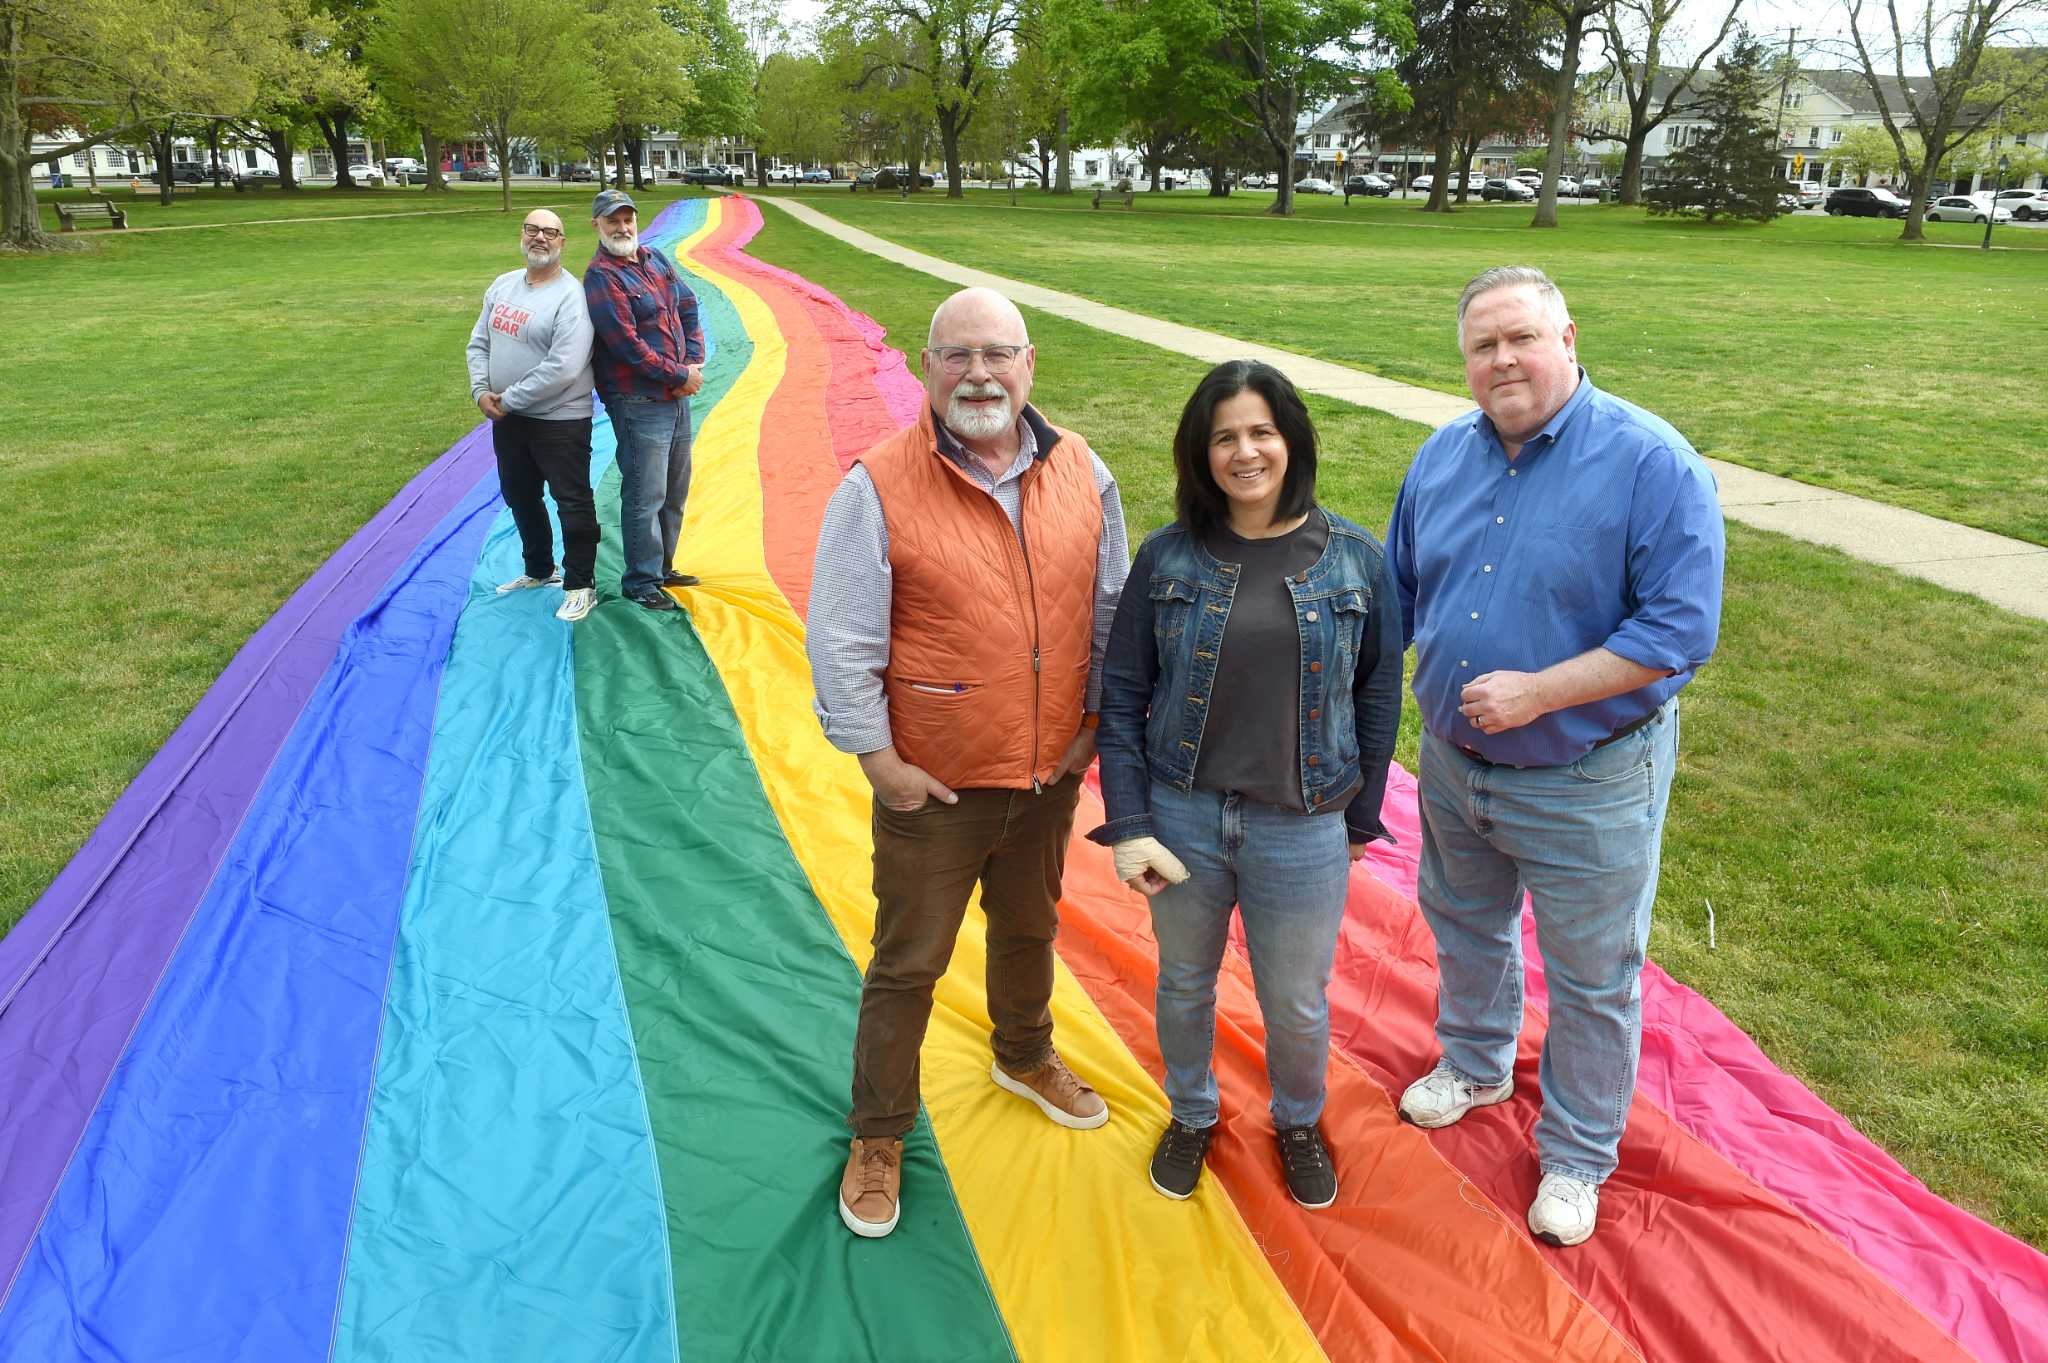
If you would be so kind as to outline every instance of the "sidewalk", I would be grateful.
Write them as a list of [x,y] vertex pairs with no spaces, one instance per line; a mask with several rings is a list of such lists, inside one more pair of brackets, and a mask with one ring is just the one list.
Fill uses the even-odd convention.
[[[1718,481],[1724,514],[1732,520],[1839,550],[1857,559],[1877,563],[2030,617],[2048,620],[2048,548],[1714,459],[1707,460]],[[1435,427],[1472,409],[1470,399],[1400,383],[1344,366],[1146,316],[964,266],[909,249],[844,224],[804,204],[773,196],[758,196],[755,202],[771,205],[802,222],[863,251],[953,283],[997,289],[1020,305],[1212,363],[1235,358],[1258,358],[1282,369],[1301,389]]]

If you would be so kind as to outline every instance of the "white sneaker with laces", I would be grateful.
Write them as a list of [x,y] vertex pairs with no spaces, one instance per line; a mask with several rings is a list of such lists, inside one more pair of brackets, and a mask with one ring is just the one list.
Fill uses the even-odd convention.
[[1585,1242],[1593,1232],[1597,1218],[1599,1191],[1597,1186],[1562,1173],[1546,1172],[1542,1177],[1537,1194],[1527,1214],[1528,1227],[1536,1238],[1554,1247],[1570,1247]]
[[559,567],[546,578],[535,578],[524,574],[501,584],[495,589],[499,595],[526,589],[559,584],[562,579]]
[[580,620],[589,614],[594,605],[595,593],[592,587],[566,590],[563,603],[556,612],[557,618],[572,623]]
[[1454,1124],[1474,1108],[1505,1102],[1513,1093],[1513,1076],[1494,1087],[1478,1087],[1466,1080],[1440,1060],[1431,1072],[1408,1087],[1399,1103],[1399,1116],[1417,1126],[1434,1129]]

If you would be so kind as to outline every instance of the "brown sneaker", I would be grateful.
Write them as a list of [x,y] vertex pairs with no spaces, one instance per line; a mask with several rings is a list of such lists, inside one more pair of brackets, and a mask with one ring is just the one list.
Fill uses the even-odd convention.
[[840,1214],[847,1227],[857,1235],[868,1238],[884,1237],[895,1229],[900,1215],[900,1181],[903,1143],[901,1139],[854,1139],[839,1189],[838,1200]]
[[1034,1103],[1054,1122],[1071,1129],[1092,1129],[1104,1125],[1109,1120],[1109,1109],[1098,1093],[1078,1078],[1055,1053],[1039,1068],[1023,1075],[1013,1075],[1005,1071],[999,1061],[992,1067],[991,1077],[998,1086]]

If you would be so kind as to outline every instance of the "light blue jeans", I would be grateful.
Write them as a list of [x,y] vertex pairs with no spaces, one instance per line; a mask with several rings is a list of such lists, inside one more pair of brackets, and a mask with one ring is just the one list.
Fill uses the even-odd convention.
[[1158,1038],[1166,1070],[1165,1087],[1174,1118],[1191,1127],[1211,1127],[1219,1118],[1218,1088],[1211,1064],[1215,1037],[1215,990],[1234,903],[1241,911],[1257,997],[1264,1017],[1272,1118],[1277,1128],[1316,1123],[1324,1106],[1329,1029],[1326,986],[1344,910],[1350,862],[1342,810],[1308,816],[1237,795],[1195,789],[1185,794],[1155,782],[1150,793],[1154,835],[1184,863],[1191,876],[1151,898],[1151,913],[1160,956],[1156,1004]]
[[1483,763],[1425,731],[1420,747],[1421,852],[1417,899],[1436,940],[1440,979],[1438,1038],[1448,1066],[1475,1085],[1494,1086],[1510,1076],[1523,1014],[1521,910],[1525,888],[1531,898],[1549,994],[1549,1022],[1538,1071],[1544,1107],[1534,1133],[1541,1168],[1599,1184],[1613,1171],[1635,1085],[1641,1034],[1640,980],[1657,884],[1661,837],[1678,745],[1678,710],[1673,700],[1648,725],[1565,766],[1520,769]]
[[674,560],[690,481],[692,432],[689,399],[670,401],[620,397],[607,404],[616,439],[616,456],[621,478],[622,595],[632,598],[658,588]]

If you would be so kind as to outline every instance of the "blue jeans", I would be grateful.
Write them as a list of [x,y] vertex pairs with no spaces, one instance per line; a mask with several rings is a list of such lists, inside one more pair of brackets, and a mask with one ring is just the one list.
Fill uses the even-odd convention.
[[621,476],[622,594],[631,598],[658,589],[674,561],[690,481],[692,431],[688,398],[671,401],[620,396],[606,402],[616,438],[617,460]]
[[1425,730],[1420,753],[1421,852],[1417,899],[1436,940],[1440,979],[1438,1038],[1447,1064],[1468,1081],[1490,1087],[1510,1077],[1523,1015],[1521,908],[1525,888],[1531,898],[1549,992],[1549,1023],[1538,1068],[1544,1107],[1534,1133],[1541,1168],[1598,1184],[1612,1172],[1634,1090],[1641,1038],[1640,985],[1658,876],[1661,837],[1677,750],[1679,713],[1673,700],[1644,728],[1595,750],[1569,766],[1522,768],[1484,764]]
[[1329,1032],[1326,986],[1344,910],[1349,872],[1348,840],[1342,810],[1307,816],[1237,795],[1198,789],[1183,793],[1155,781],[1150,794],[1154,834],[1189,869],[1189,879],[1155,894],[1150,906],[1158,946],[1157,1033],[1166,1070],[1165,1087],[1174,1118],[1191,1127],[1211,1127],[1219,1117],[1218,1088],[1211,1065],[1215,1034],[1215,990],[1234,903],[1241,911],[1255,987],[1267,1033],[1266,1058],[1276,1128],[1316,1123],[1324,1106]]

